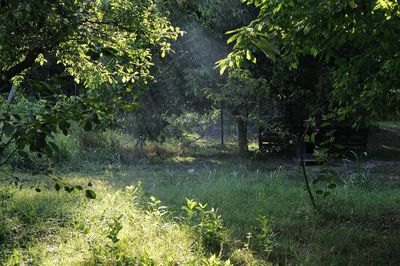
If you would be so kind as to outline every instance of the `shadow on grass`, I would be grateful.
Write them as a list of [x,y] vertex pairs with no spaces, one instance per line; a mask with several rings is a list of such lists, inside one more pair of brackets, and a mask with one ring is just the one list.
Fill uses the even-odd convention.
[[[1,191],[0,195],[3,199],[0,204],[0,213],[2,217],[0,224],[0,247],[11,252],[17,247],[27,247],[34,243],[51,239],[56,234],[61,234],[61,229],[65,227],[70,223],[73,212],[78,208],[81,200],[78,195],[59,193],[52,191],[46,191],[46,193],[39,193],[32,189],[26,189],[19,190],[10,186],[0,186]],[[6,256],[11,254],[0,253],[0,255]]]
[[[250,169],[232,162],[215,169],[197,164],[193,172],[172,165],[156,168],[150,165],[128,169],[108,169],[99,175],[73,174],[62,176],[67,180],[78,183],[92,182],[100,197],[109,190],[119,190],[127,186],[141,182],[146,196],[154,195],[158,198],[175,213],[179,214],[186,198],[190,198],[206,203],[211,207],[218,208],[231,237],[231,241],[238,239],[245,243],[247,233],[251,232],[256,239],[258,224],[257,219],[261,214],[270,217],[277,244],[270,258],[278,264],[292,263],[313,265],[330,264],[379,265],[393,265],[400,262],[399,245],[400,233],[400,189],[388,186],[377,187],[372,189],[359,187],[340,187],[326,200],[319,199],[320,213],[314,213],[309,204],[309,200],[300,179],[282,170],[276,172]],[[2,243],[7,245],[9,250],[14,246],[24,247],[53,235],[63,233],[62,229],[71,222],[70,216],[82,201],[78,194],[62,192],[37,193],[31,189],[23,192],[13,191],[11,200],[2,203],[7,216],[1,227]],[[258,250],[262,257],[262,250]]]

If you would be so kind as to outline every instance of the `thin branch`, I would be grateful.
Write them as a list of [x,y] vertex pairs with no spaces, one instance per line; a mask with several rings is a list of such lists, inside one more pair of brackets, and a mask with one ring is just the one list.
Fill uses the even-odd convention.
[[303,174],[305,181],[308,193],[314,210],[317,210],[317,206],[316,205],[315,200],[310,187],[309,180],[306,170],[305,165],[303,153],[304,152],[303,149],[304,139],[308,131],[308,125],[305,130],[298,143],[299,143],[300,147],[300,163],[302,168]]
[[[39,54],[43,52],[41,48],[35,48],[27,53],[24,60],[23,60],[5,71],[1,72],[0,73],[1,83],[5,84],[9,83],[12,78],[20,73],[26,69],[27,69],[32,66],[35,62],[35,60]],[[2,93],[6,92],[7,88],[0,88],[0,92]]]

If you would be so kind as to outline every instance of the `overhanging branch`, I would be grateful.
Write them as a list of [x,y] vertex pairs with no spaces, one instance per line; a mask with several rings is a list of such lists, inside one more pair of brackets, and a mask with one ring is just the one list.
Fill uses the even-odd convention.
[[11,79],[25,70],[31,67],[35,62],[35,60],[39,54],[43,52],[41,49],[36,48],[36,49],[29,51],[25,57],[25,59],[13,66],[7,70],[0,72],[0,93],[4,93],[9,91],[9,86]]

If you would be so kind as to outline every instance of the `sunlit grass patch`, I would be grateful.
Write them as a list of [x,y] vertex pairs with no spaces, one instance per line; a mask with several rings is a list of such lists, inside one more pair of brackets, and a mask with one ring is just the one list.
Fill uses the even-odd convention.
[[[186,208],[190,208],[190,213],[171,212],[156,197],[148,197],[143,193],[141,185],[131,185],[122,189],[115,189],[106,180],[80,175],[72,175],[62,178],[73,184],[82,184],[90,180],[97,195],[96,200],[88,200],[80,190],[75,190],[70,193],[61,190],[57,192],[53,189],[42,189],[40,193],[33,189],[25,188],[19,189],[12,186],[1,186],[1,196],[5,199],[0,206],[0,213],[5,219],[0,222],[0,264],[11,265],[27,264],[42,265],[207,265],[229,265],[229,254],[235,250],[224,252],[223,259],[220,252],[227,248],[228,239],[221,219],[217,211],[195,201],[188,201]],[[248,249],[247,262],[255,264],[257,260]],[[186,205],[184,199],[181,204]]]
[[16,190],[10,188],[11,197],[6,205],[1,208],[2,213],[6,218],[2,223],[2,234],[7,234],[0,244],[2,248],[0,255],[1,263],[10,264],[17,262],[22,264],[31,263],[42,265],[91,265],[98,264],[107,265],[145,263],[156,265],[177,264],[189,265],[206,258],[202,248],[189,228],[166,217],[170,213],[158,210],[165,210],[159,206],[155,209],[148,208],[144,209],[145,203],[141,201],[137,188],[133,187],[125,191],[110,191],[109,187],[97,187],[98,200],[88,200],[78,193],[59,193],[50,190],[39,193],[28,189]]
[[[70,194],[62,190],[57,193],[52,180],[41,175],[33,177],[27,173],[17,173],[21,180],[30,180],[35,186],[31,189],[25,184],[21,190],[5,185],[0,186],[4,197],[0,206],[0,217],[7,217],[0,224],[0,263],[11,265],[36,262],[40,265],[93,265],[143,264],[167,265],[176,263],[186,265],[219,265],[228,261],[235,265],[294,264],[343,264],[348,259],[354,264],[389,264],[400,260],[397,251],[399,247],[400,196],[398,182],[391,185],[372,181],[377,178],[371,173],[371,185],[363,186],[338,181],[338,186],[327,199],[317,198],[319,212],[312,210],[299,170],[293,163],[268,158],[261,160],[236,156],[233,145],[223,148],[216,140],[189,148],[186,152],[162,159],[157,155],[155,160],[136,161],[130,165],[114,161],[83,161],[74,171],[59,169],[51,177],[61,179],[68,184],[86,187],[90,181],[98,198],[90,201],[84,197],[84,192],[75,190]],[[187,211],[182,209],[187,199],[207,205],[204,216],[196,216],[197,222],[188,221]],[[138,183],[142,183],[142,193],[133,194],[126,187],[136,188]],[[148,147],[149,154],[157,154],[157,146]],[[211,240],[206,237],[210,224],[215,224],[210,234]],[[174,144],[168,143],[160,146],[174,150]],[[268,221],[263,229],[259,221]],[[35,187],[41,188],[41,193],[36,193]],[[223,249],[218,251],[221,241]],[[98,149],[91,151],[94,156]]]

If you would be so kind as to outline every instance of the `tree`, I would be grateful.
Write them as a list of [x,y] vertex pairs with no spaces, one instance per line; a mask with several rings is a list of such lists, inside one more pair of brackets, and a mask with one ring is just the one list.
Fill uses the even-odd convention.
[[[122,0],[82,1],[71,0],[55,1],[51,0],[37,1],[1,0],[0,7],[0,93],[4,96],[1,100],[0,129],[0,144],[1,166],[5,163],[8,157],[17,152],[22,156],[26,153],[26,147],[39,154],[45,152],[49,154],[58,149],[49,139],[57,130],[67,134],[71,121],[79,121],[85,129],[90,130],[93,122],[109,118],[110,113],[116,106],[128,109],[135,107],[135,100],[141,88],[151,80],[150,70],[154,53],[160,49],[162,57],[171,49],[168,41],[176,39],[180,33],[180,29],[172,27],[158,6],[158,1]],[[65,77],[71,77],[79,89],[72,92],[65,89]],[[40,67],[50,64],[50,69],[58,68],[58,71],[47,71],[44,75]],[[7,146],[13,149],[4,157]],[[23,100],[32,103],[22,105]]]
[[[335,123],[350,124],[354,127],[366,126],[371,119],[376,119],[388,114],[399,113],[400,94],[398,89],[400,66],[400,53],[398,49],[400,42],[400,8],[397,1],[389,0],[372,0],[362,1],[354,0],[322,1],[318,2],[309,0],[291,1],[242,0],[250,5],[254,4],[260,11],[258,17],[247,26],[228,32],[233,35],[228,39],[228,43],[235,43],[232,52],[224,59],[217,62],[222,74],[226,69],[241,67],[246,60],[257,63],[256,51],[261,50],[272,61],[268,68],[271,76],[270,87],[277,99],[283,99],[286,116],[292,125],[306,128],[303,132],[298,132],[296,139],[300,146],[301,162],[305,179],[312,203],[316,207],[310,188],[302,154],[302,143],[307,140],[315,143],[316,132],[309,134],[308,130],[321,129]],[[314,154],[318,155],[321,163],[325,162],[330,146],[334,146],[333,131],[328,130]],[[327,189],[337,187],[332,183],[332,175],[322,167],[320,175],[312,181],[327,181]],[[315,192],[325,196],[330,192],[326,190],[316,190]]]
[[270,103],[268,82],[262,78],[254,78],[250,70],[244,70],[239,69],[230,71],[225,86],[223,86],[220,97],[226,103],[226,107],[230,109],[235,118],[237,125],[239,153],[244,153],[248,152],[248,126],[249,122],[254,122],[260,126],[260,119],[265,113],[269,112],[273,113],[272,105]]
[[[171,117],[177,117],[182,121],[189,121],[187,114],[198,114],[198,122],[203,121],[207,117],[213,117],[215,109],[220,109],[220,89],[226,82],[226,76],[220,76],[214,66],[214,62],[223,54],[227,54],[230,48],[225,42],[224,33],[228,28],[242,26],[249,21],[251,17],[249,10],[244,9],[240,1],[230,0],[217,1],[203,0],[187,0],[183,1],[163,1],[163,8],[169,12],[169,18],[174,25],[178,25],[185,33],[183,37],[172,43],[172,47],[175,52],[167,55],[166,59],[157,60],[154,70],[154,79],[147,90],[142,93],[141,102],[144,107],[122,116],[125,122],[121,123],[126,128],[139,140],[162,140],[166,137],[181,138],[187,128],[180,123],[178,130],[170,130],[176,123],[171,122]],[[189,128],[198,129],[198,127],[193,127],[191,122]],[[133,123],[128,121],[142,121],[139,123]]]
[[[253,52],[260,49],[274,62],[279,55],[279,61],[274,65],[273,76],[277,77],[275,87],[277,91],[285,91],[285,95],[300,95],[304,96],[304,92],[317,96],[316,102],[321,96],[326,104],[325,112],[333,112],[339,120],[349,119],[358,124],[381,116],[387,113],[399,112],[400,94],[398,90],[399,77],[400,65],[400,54],[398,49],[400,42],[400,11],[397,1],[385,0],[376,0],[362,1],[348,0],[315,2],[310,0],[294,1],[268,1],[246,0],[247,4],[254,4],[261,12],[248,26],[229,32],[233,34],[228,41],[235,43],[233,50],[226,59],[218,61],[222,73],[226,68],[240,66],[246,59],[256,62]],[[304,68],[314,68],[315,77],[311,84],[279,82],[279,77],[292,75],[294,82]],[[384,109],[381,103],[385,103]]]

